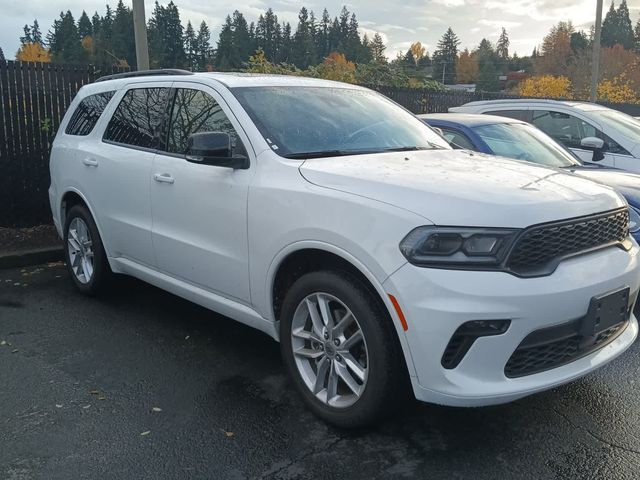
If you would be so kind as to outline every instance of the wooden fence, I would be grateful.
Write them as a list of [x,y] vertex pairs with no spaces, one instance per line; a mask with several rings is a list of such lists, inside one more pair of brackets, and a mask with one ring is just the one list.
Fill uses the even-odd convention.
[[[49,170],[49,155],[51,143],[67,108],[80,87],[95,80],[99,76],[124,71],[113,67],[80,66],[8,61],[0,62],[0,227],[24,227],[51,222],[51,217],[47,191],[50,183]],[[502,94],[455,92],[436,93],[418,89],[387,87],[372,87],[415,113],[445,112],[451,107],[477,100],[488,100],[510,97]],[[616,105],[610,106],[635,116],[640,116],[640,105]]]
[[102,68],[91,66],[75,66],[25,62],[0,61],[0,226],[29,226],[51,222],[47,191],[49,186],[49,154],[51,142],[68,106],[82,85],[92,82],[99,76],[124,70],[112,67]]

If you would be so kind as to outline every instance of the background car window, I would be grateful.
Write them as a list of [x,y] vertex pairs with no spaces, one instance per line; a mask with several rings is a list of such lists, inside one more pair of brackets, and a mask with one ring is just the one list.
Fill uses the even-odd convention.
[[167,145],[167,151],[173,153],[186,154],[188,136],[194,133],[205,132],[224,132],[230,134],[232,146],[232,153],[246,155],[246,151],[233,126],[220,106],[213,97],[203,91],[192,89],[177,89],[171,116]]
[[478,126],[473,128],[474,132],[484,141],[494,154],[515,159],[528,161],[552,167],[570,167],[580,164],[571,153],[544,133],[530,124],[522,123],[498,123],[500,124]]
[[93,129],[104,110],[115,92],[109,91],[91,95],[82,100],[72,115],[65,131],[66,134],[70,135],[87,136]]
[[461,132],[451,129],[441,127],[444,137],[451,146],[458,149],[463,149],[474,150],[475,148],[471,141],[466,135]]
[[166,109],[169,88],[144,88],[129,90],[122,99],[110,121],[104,136],[104,140],[134,146],[148,148],[158,148],[159,131]]
[[586,137],[596,137],[598,132],[597,129],[588,123],[574,116],[562,112],[541,110],[537,110],[533,112],[533,119],[532,123],[557,141],[569,148],[581,148],[581,140]]
[[490,115],[501,116],[529,122],[531,121],[531,112],[527,110],[497,110],[495,111],[484,112],[485,114]]

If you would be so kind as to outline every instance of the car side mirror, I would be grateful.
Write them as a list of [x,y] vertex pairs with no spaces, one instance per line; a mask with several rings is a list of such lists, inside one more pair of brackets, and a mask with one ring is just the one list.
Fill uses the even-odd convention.
[[244,155],[233,155],[230,135],[225,132],[203,132],[191,134],[188,138],[187,145],[186,160],[193,163],[231,168],[236,169],[247,169],[249,165],[248,158]]
[[431,127],[434,131],[442,137],[444,138],[444,133],[442,129],[438,127]]
[[594,137],[586,137],[581,140],[581,148],[593,151],[593,156],[592,161],[596,162],[601,161],[604,157],[604,140],[600,138]]

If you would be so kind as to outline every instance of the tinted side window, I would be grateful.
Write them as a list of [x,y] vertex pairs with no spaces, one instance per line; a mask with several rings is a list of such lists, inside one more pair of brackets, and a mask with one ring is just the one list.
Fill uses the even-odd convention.
[[230,134],[233,153],[246,154],[244,147],[233,126],[216,100],[205,92],[193,89],[177,89],[172,111],[167,143],[167,151],[180,154],[186,154],[188,136],[194,133],[205,132],[224,132]]
[[445,128],[441,128],[443,132],[443,136],[452,147],[458,149],[462,149],[475,150],[475,147],[467,136],[461,132],[451,129]]
[[531,122],[530,113],[532,112],[525,110],[498,110],[494,111],[484,112],[484,114],[507,117],[527,122]]
[[104,140],[145,148],[158,148],[159,131],[166,109],[166,104],[169,92],[169,88],[143,88],[129,90],[125,95],[114,113],[105,132]]
[[111,91],[91,95],[82,100],[72,115],[70,120],[66,128],[65,133],[69,135],[87,136],[93,129],[104,110],[115,92]]
[[598,136],[598,130],[588,123],[574,116],[562,112],[541,110],[533,112],[533,124],[557,141],[569,148],[581,148],[581,140],[586,137],[593,137]]

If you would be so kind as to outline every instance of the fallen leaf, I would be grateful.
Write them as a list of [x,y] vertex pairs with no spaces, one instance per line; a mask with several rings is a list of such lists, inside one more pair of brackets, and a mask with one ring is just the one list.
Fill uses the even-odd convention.
[[91,405],[87,405],[82,407],[83,409],[87,409],[91,407]]
[[106,400],[106,397],[102,395],[101,395],[97,397],[99,401],[100,400]]
[[15,349],[11,351],[11,353],[15,353],[19,352],[19,349]]
[[161,412],[162,410],[161,408],[157,407],[153,407],[152,410],[154,412]]
[[61,408],[64,406],[61,404],[56,404],[56,406],[55,404],[56,408]]
[[4,346],[8,343],[4,340],[3,340],[0,342],[0,346]]
[[89,393],[93,395],[98,395],[99,393],[99,391],[97,390],[90,390]]
[[223,430],[225,429],[220,429],[225,435],[226,437],[230,438],[235,436],[234,432]]
[[188,335],[186,337],[185,335],[185,340],[187,340],[191,337]]
[[145,431],[140,434],[141,436],[145,436],[150,434],[152,432],[148,430],[149,431]]

